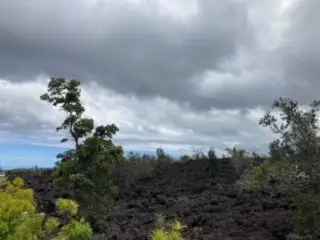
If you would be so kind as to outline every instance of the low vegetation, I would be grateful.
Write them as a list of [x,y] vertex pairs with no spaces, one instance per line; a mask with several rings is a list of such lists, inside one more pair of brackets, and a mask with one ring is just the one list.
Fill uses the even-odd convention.
[[152,233],[151,239],[154,240],[183,240],[183,232],[185,228],[185,226],[181,224],[181,222],[177,220],[173,221],[175,222],[169,222],[171,223],[166,222],[164,217],[160,215],[157,220],[158,220],[157,226],[155,230]]
[[92,231],[90,225],[81,218],[77,217],[78,211],[78,204],[71,200],[63,199],[58,200],[57,207],[61,215],[65,217],[66,223],[64,224],[57,218],[47,216],[43,213],[39,213],[37,210],[37,205],[34,196],[34,192],[30,189],[24,187],[24,182],[20,177],[11,182],[3,178],[2,177],[0,185],[0,238],[4,240],[39,240],[43,239],[62,240],[90,240],[92,237]]
[[273,132],[280,137],[270,144],[270,158],[260,166],[254,167],[243,176],[242,183],[247,190],[281,194],[287,195],[291,202],[291,206],[294,210],[295,233],[299,238],[308,239],[318,239],[320,236],[320,230],[319,219],[320,213],[319,209],[320,203],[319,193],[320,187],[320,165],[319,158],[320,144],[318,136],[319,128],[318,121],[318,117],[320,102],[316,101],[309,106],[300,106],[297,102],[287,98],[281,98],[273,104],[272,111],[268,112],[260,122],[262,126],[270,127]]

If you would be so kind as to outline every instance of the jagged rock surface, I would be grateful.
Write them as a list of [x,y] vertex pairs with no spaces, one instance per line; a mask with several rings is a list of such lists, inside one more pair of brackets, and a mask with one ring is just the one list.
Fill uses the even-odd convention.
[[[234,184],[236,175],[228,160],[221,160],[220,172],[214,180],[210,177],[208,160],[198,160],[168,164],[150,176],[141,178],[134,181],[127,180],[125,184],[120,186],[120,192],[119,199],[110,216],[110,226],[105,235],[96,236],[95,239],[120,240],[148,240],[155,225],[157,214],[161,214],[171,219],[177,218],[187,226],[184,236],[186,240],[285,240],[288,233],[292,231],[291,219],[287,201],[282,196],[258,195],[250,193],[240,193]],[[37,194],[41,210],[54,215],[54,203],[56,198],[61,196],[68,197],[66,193],[56,192],[48,173],[46,178],[43,174],[35,175],[25,174],[24,177]]]
[[157,214],[164,215],[171,219],[178,218],[188,227],[185,233],[186,239],[195,240],[215,239],[220,240],[261,240],[284,239],[291,229],[290,216],[287,203],[284,198],[240,193],[233,183],[236,174],[227,160],[223,160],[223,171],[215,180],[210,178],[208,172],[208,162],[203,160],[174,163],[161,171],[156,176],[140,179],[129,186],[121,188],[120,198],[118,204],[111,213],[111,226],[105,239],[138,240],[150,239],[150,233],[154,227]]

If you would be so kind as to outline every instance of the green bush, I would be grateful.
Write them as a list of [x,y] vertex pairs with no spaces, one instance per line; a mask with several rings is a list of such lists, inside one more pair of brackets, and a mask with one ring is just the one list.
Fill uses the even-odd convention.
[[84,220],[76,221],[73,220],[67,225],[63,227],[61,232],[56,239],[57,240],[87,240],[92,239],[92,230],[89,224],[83,221]]
[[186,226],[182,225],[180,221],[176,220],[172,223],[165,223],[165,220],[161,215],[158,219],[158,225],[157,227],[152,233],[151,239],[154,240],[183,240],[183,231],[185,227]]
[[118,189],[114,182],[113,171],[116,165],[122,161],[123,152],[121,147],[114,146],[110,140],[100,139],[93,136],[93,137],[86,139],[84,143],[80,145],[78,151],[72,154],[70,158],[59,163],[54,174],[54,180],[56,187],[64,189],[68,189],[72,197],[80,203],[80,212],[87,220],[91,222],[93,227],[100,231],[104,230],[107,226],[108,214],[110,210],[113,206],[118,193]]
[[66,214],[72,216],[76,216],[78,213],[79,205],[75,202],[71,200],[67,199],[64,199],[60,198],[57,202],[57,206],[59,213],[63,215]]
[[277,194],[281,193],[288,194],[293,188],[293,186],[303,180],[304,175],[302,171],[299,171],[298,167],[292,164],[288,161],[271,161],[252,168],[243,175],[238,182],[238,183],[242,190],[246,190],[256,192],[268,192],[272,194]]
[[[85,240],[90,240],[92,237],[92,231],[89,225],[83,220],[77,220],[76,216],[77,212],[73,211],[65,210],[65,213],[68,214],[72,212],[72,217],[70,214],[70,222],[62,227],[58,219],[50,217],[46,217],[44,213],[38,213],[33,191],[24,187],[24,183],[21,178],[17,178],[12,182],[2,179],[0,187],[0,239],[5,240],[43,240],[47,239],[66,240],[74,240],[78,239]],[[74,206],[77,204],[69,200],[63,200],[71,205]],[[58,209],[62,211],[62,205],[58,205]],[[77,235],[77,239],[73,237]]]
[[273,161],[254,168],[242,177],[238,183],[241,187],[243,189],[256,192],[265,192],[274,195],[283,194],[287,196],[293,211],[293,222],[295,226],[295,234],[290,235],[290,239],[305,240],[320,239],[320,193],[311,181],[309,176],[289,161],[281,160],[283,161]]
[[307,192],[309,193],[298,193],[293,199],[293,205],[295,208],[294,220],[296,228],[296,232],[301,236],[309,237],[311,239],[320,239],[320,193],[313,193]]

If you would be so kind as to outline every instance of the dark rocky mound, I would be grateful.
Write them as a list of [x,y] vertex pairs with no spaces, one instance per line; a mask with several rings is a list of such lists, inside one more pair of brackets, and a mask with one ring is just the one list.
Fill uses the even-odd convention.
[[[120,186],[120,193],[118,202],[110,215],[110,226],[106,234],[96,239],[121,240],[145,240],[150,239],[150,235],[155,225],[157,214],[161,214],[171,219],[178,219],[186,225],[185,240],[203,240],[207,239],[218,240],[285,240],[287,235],[292,229],[287,201],[280,196],[260,195],[249,193],[240,193],[233,183],[236,177],[235,172],[226,158],[221,163],[220,174],[214,179],[210,178],[208,160],[197,160],[185,162],[178,162],[167,164],[150,176],[139,178],[134,181],[121,181],[127,183]],[[46,178],[42,174],[36,175],[24,174],[24,177],[32,188],[37,192],[41,208],[48,213],[54,214],[54,202],[56,198],[68,193],[57,193],[53,187],[49,171]]]
[[219,176],[214,180],[209,177],[208,161],[202,160],[174,163],[161,170],[154,176],[140,179],[126,187],[122,187],[118,204],[111,214],[111,227],[105,239],[138,240],[150,239],[150,233],[154,227],[157,214],[165,215],[170,219],[179,218],[187,227],[184,238],[191,240],[215,239],[220,240],[260,240],[285,239],[291,228],[288,206],[287,202],[281,197],[273,197],[266,195],[255,195],[247,193],[240,193],[233,183],[235,178],[235,173],[227,159],[222,161]]

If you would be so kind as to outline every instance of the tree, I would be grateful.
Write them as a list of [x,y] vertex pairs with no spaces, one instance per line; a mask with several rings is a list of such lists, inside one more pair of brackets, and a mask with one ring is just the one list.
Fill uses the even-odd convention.
[[225,149],[228,154],[229,154],[231,158],[240,159],[242,159],[248,156],[248,154],[246,150],[238,148],[235,146],[232,148],[227,148]]
[[[85,110],[80,100],[81,93],[80,82],[75,80],[68,80],[61,78],[52,78],[48,85],[47,93],[42,95],[41,99],[47,101],[53,105],[59,107],[66,112],[66,118],[56,130],[67,129],[74,142],[76,147],[57,156],[62,160],[58,164],[54,175],[56,185],[70,190],[71,197],[75,198],[81,205],[80,212],[84,215],[92,222],[94,227],[98,227],[107,217],[116,195],[117,189],[113,182],[112,173],[114,166],[123,160],[123,151],[121,147],[113,144],[112,138],[119,130],[117,126],[113,124],[94,127],[94,120],[90,118],[82,118]],[[69,140],[65,137],[62,142]]]
[[219,170],[219,166],[218,159],[217,157],[214,149],[210,149],[208,152],[209,168],[209,173],[211,177],[212,177],[216,176]]
[[167,156],[165,152],[162,148],[157,148],[156,151],[156,155],[158,160],[166,159],[167,157]]
[[253,163],[254,158],[250,155],[250,153],[245,150],[235,146],[232,148],[226,148],[225,150],[231,159],[232,164],[234,167],[238,176],[240,177],[245,171],[249,169],[254,162]]
[[[256,171],[255,175],[258,182],[263,183],[271,176],[277,178],[285,183],[285,194],[291,196],[291,201],[295,212],[294,216],[296,231],[299,235],[305,237],[304,239],[319,239],[320,235],[320,207],[320,163],[319,159],[320,149],[318,133],[319,129],[318,120],[320,101],[315,101],[308,106],[300,106],[297,101],[286,98],[281,98],[274,102],[272,109],[261,119],[260,124],[269,128],[280,137],[270,144],[270,150],[272,161],[267,165],[265,164],[255,170],[266,170],[264,171]],[[272,174],[272,169],[277,170]],[[284,163],[284,167],[280,167]]]
[[279,138],[274,141],[270,144],[270,152],[273,159],[281,160],[282,159],[293,161],[301,167],[302,167],[304,171],[310,172],[314,166],[318,162],[318,158],[320,151],[319,139],[317,133],[319,130],[317,115],[319,112],[320,101],[315,101],[309,106],[299,106],[298,102],[287,98],[281,98],[275,101],[271,111],[267,112],[265,116],[261,119],[260,123],[262,126],[269,127]]
[[[62,129],[68,130],[69,134],[74,139],[76,149],[80,148],[79,147],[79,143],[80,139],[86,136],[91,133],[94,127],[93,120],[89,118],[83,118],[82,116],[85,110],[83,106],[80,101],[80,96],[81,92],[80,87],[80,82],[76,80],[71,80],[69,81],[63,78],[51,78],[48,87],[47,93],[40,96],[41,100],[46,101],[50,103],[54,106],[61,107],[62,110],[66,112],[67,116],[60,126],[57,127],[57,131],[64,130]],[[60,141],[64,142],[69,139],[65,138]]]

